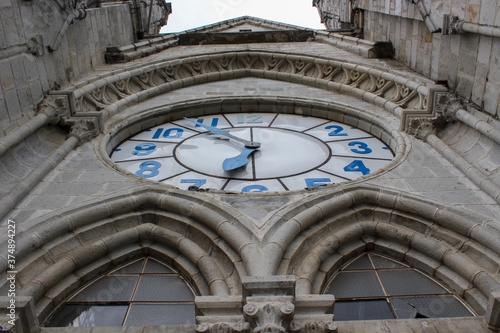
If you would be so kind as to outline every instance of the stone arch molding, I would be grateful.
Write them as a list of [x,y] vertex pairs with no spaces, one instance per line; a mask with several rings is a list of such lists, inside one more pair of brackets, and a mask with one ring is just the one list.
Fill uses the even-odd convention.
[[272,254],[264,257],[264,267],[274,274],[291,274],[297,277],[297,294],[303,295],[321,293],[325,285],[336,271],[349,260],[365,251],[374,250],[405,262],[439,280],[465,299],[480,314],[484,314],[489,297],[500,288],[497,276],[500,271],[500,233],[491,219],[465,209],[450,207],[405,193],[376,186],[346,184],[327,194],[320,194],[285,208],[275,214],[273,228],[266,235],[263,242],[263,253]]
[[24,259],[18,263],[18,280],[21,285],[20,294],[34,298],[40,318],[44,318],[48,313],[81,285],[120,264],[141,256],[150,255],[171,264],[189,277],[202,295],[228,296],[242,294],[241,280],[249,276],[295,275],[297,279],[297,296],[318,293],[334,271],[353,256],[367,250],[373,249],[409,263],[442,281],[469,302],[478,313],[484,313],[489,295],[500,288],[499,282],[495,277],[500,272],[500,232],[489,226],[492,221],[466,210],[438,205],[434,202],[374,186],[354,184],[341,185],[329,191],[314,191],[308,196],[277,211],[267,222],[272,226],[261,239],[253,234],[250,220],[212,196],[149,185],[106,197],[99,201],[87,203],[52,216],[41,217],[33,221],[31,229],[18,239],[17,256]]
[[187,57],[131,66],[125,69],[116,70],[109,75],[86,83],[66,92],[70,107],[68,118],[77,117],[95,117],[102,130],[105,122],[128,106],[176,89],[209,82],[247,77],[256,77],[302,84],[327,90],[350,94],[358,98],[381,107],[401,118],[400,130],[408,129],[410,119],[415,116],[436,118],[433,101],[435,93],[447,90],[441,86],[435,85],[429,82],[425,84],[409,79],[404,76],[389,73],[362,65],[345,61],[276,52],[260,51],[234,51]]
[[[67,297],[85,283],[119,265],[148,254],[170,264],[181,272],[198,290],[201,295],[227,296],[241,293],[241,277],[257,270],[257,262],[252,259],[260,257],[257,245],[252,243],[251,234],[244,225],[249,222],[229,207],[224,207],[205,198],[201,199],[198,193],[182,192],[174,189],[169,191],[148,186],[138,188],[74,207],[58,214],[41,217],[31,222],[30,232],[24,232],[17,241],[17,255],[24,260],[17,262],[20,295],[33,297],[40,319],[44,318]],[[6,264],[2,263],[3,272],[7,270]]]

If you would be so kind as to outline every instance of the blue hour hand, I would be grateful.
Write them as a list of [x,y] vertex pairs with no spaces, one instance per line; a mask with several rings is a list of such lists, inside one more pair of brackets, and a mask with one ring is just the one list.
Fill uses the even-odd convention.
[[248,158],[248,156],[258,149],[256,148],[245,148],[240,154],[234,157],[228,158],[224,160],[222,165],[224,171],[230,171],[241,167],[244,166],[250,162]]

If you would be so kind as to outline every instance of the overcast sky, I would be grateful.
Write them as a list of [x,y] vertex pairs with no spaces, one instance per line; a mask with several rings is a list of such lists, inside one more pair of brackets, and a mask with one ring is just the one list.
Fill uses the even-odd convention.
[[326,29],[320,22],[320,18],[317,9],[312,6],[312,0],[166,0],[172,3],[173,12],[169,17],[167,26],[162,28],[161,33],[172,32],[177,32],[241,16],[247,15],[280,22],[316,29]]

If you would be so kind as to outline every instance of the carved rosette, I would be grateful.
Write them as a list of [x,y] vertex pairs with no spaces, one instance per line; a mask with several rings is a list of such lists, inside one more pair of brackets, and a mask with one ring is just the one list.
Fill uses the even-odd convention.
[[291,301],[276,301],[272,302],[248,302],[243,308],[245,317],[253,329],[253,333],[286,333],[290,324],[291,319],[293,318],[295,307]]

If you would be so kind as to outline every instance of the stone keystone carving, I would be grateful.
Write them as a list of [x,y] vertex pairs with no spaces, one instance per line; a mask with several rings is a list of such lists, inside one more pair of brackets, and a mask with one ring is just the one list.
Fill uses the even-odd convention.
[[284,333],[288,332],[289,324],[293,317],[295,309],[293,302],[293,297],[289,296],[279,296],[275,297],[247,297],[247,303],[243,308],[245,317],[252,327],[254,333]]

